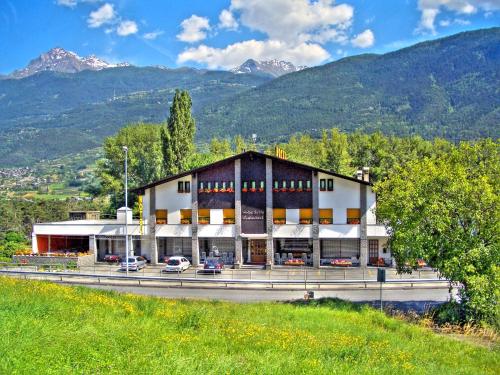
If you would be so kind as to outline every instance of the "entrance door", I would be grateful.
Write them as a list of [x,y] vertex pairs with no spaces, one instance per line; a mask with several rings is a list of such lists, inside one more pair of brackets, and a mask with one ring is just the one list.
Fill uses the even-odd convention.
[[266,260],[266,240],[258,239],[259,240],[254,239],[249,241],[250,243],[250,247],[251,263],[258,263],[265,264]]

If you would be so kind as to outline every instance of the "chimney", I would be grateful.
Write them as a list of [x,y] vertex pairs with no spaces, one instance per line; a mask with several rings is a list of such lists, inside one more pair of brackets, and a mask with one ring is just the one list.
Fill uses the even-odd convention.
[[362,180],[366,182],[368,182],[370,181],[370,177],[369,173],[370,169],[369,167],[363,167],[362,170]]
[[361,170],[357,170],[357,171],[354,176],[356,179],[361,180],[363,179],[363,171]]
[[118,223],[125,223],[125,218],[127,215],[127,220],[129,224],[132,224],[132,209],[124,207],[122,207],[117,210],[117,219]]

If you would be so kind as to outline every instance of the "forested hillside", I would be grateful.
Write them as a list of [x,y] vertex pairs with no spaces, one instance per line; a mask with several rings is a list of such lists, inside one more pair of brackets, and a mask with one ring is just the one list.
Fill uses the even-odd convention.
[[452,140],[463,139],[472,139],[489,136],[498,137],[500,118],[500,27],[458,34],[450,37],[424,43],[383,55],[363,55],[347,58],[319,67],[308,69],[281,77],[254,89],[239,94],[221,103],[216,103],[206,108],[198,115],[201,137],[237,133],[247,134],[256,133],[264,137],[289,134],[298,131],[317,133],[320,128],[335,126],[343,130],[365,129],[369,131],[380,130],[387,134],[419,134],[425,137],[441,136]]
[[0,166],[17,165],[30,165],[41,159],[50,159],[100,146],[105,136],[111,135],[126,124],[142,121],[147,122],[160,122],[166,119],[170,100],[176,88],[182,87],[188,90],[191,94],[195,111],[207,104],[217,100],[232,96],[269,80],[268,76],[249,74],[237,74],[221,71],[208,71],[184,68],[174,69],[124,67],[94,71],[83,71],[79,73],[66,73],[44,72],[22,79],[0,80]]
[[188,90],[192,98],[198,132],[197,140],[203,142],[214,136],[231,137],[237,134],[248,136],[255,132],[264,143],[287,139],[297,131],[320,136],[321,129],[335,127],[348,132],[359,129],[369,132],[379,130],[386,134],[403,135],[420,135],[426,138],[443,137],[452,141],[500,136],[500,27],[457,34],[450,37],[423,43],[384,55],[363,55],[346,58],[323,66],[307,69],[272,79],[268,76],[182,68],[178,69],[123,67],[70,74],[44,72],[22,79],[0,79],[0,167],[30,165],[42,159],[51,159],[101,146],[104,137],[114,134],[123,126],[137,122],[163,122],[166,118],[170,99],[176,88]]

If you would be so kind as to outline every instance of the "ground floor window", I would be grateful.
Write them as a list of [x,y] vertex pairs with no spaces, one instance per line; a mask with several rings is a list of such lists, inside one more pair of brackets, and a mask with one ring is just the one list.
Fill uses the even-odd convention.
[[164,262],[167,257],[174,256],[184,256],[191,260],[192,250],[192,241],[190,237],[157,237],[158,259],[159,262]]
[[352,265],[359,265],[360,249],[360,239],[333,239],[329,240],[320,240],[321,257],[321,261],[323,265],[331,264],[332,260],[340,260],[342,259],[350,261]]
[[221,257],[223,262],[226,264],[234,264],[235,248],[235,240],[232,238],[199,238],[199,242],[200,262],[204,262],[207,257]]
[[89,251],[89,236],[73,236],[51,235],[37,235],[37,246],[39,254],[52,253],[84,253]]
[[[96,236],[97,258],[98,261],[104,261],[107,255],[115,255],[121,257],[125,256],[125,236]],[[141,255],[142,251],[142,241],[140,236],[130,236],[129,239],[130,239],[129,248],[131,254],[137,255]]]
[[312,265],[312,254],[313,248],[312,239],[303,239],[283,238],[274,240],[274,258],[275,264],[282,265]]

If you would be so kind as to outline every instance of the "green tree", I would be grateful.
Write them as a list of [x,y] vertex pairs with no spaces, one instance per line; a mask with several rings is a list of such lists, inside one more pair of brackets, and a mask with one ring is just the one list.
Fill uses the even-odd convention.
[[231,147],[231,142],[227,139],[221,139],[213,138],[210,143],[209,150],[210,154],[212,154],[216,160],[220,160],[229,157],[233,155],[233,151]]
[[474,144],[463,143],[447,153],[408,162],[389,173],[388,178],[374,186],[378,195],[377,216],[386,222],[390,230],[390,245],[400,271],[407,272],[416,267],[417,259],[422,258],[449,280],[459,283],[461,300],[465,317],[470,321],[486,321],[497,324],[500,320],[498,299],[500,284],[500,159],[499,144],[488,139]]
[[176,90],[170,110],[170,115],[167,121],[167,125],[161,129],[161,135],[164,171],[167,176],[176,174],[187,169],[189,159],[193,153],[194,149],[194,138],[196,130],[195,121],[191,113],[192,102],[188,92],[184,91]]
[[135,187],[155,181],[161,178],[164,174],[162,166],[163,158],[161,147],[160,132],[162,126],[157,124],[136,124],[122,128],[116,135],[105,139],[103,147],[104,151],[104,158],[98,162],[97,171],[96,173],[99,178],[102,191],[103,194],[111,195],[112,199],[112,210],[123,204],[124,174],[124,161],[125,155],[123,150],[123,146],[128,146],[128,176],[130,189]]
[[347,135],[339,131],[339,129],[335,128],[329,132],[323,131],[322,142],[322,146],[324,149],[321,165],[322,168],[342,174],[352,174],[353,171],[350,165],[351,159],[349,152],[349,147]]

